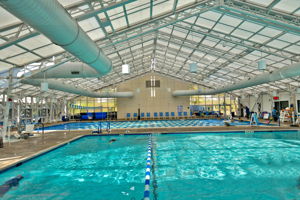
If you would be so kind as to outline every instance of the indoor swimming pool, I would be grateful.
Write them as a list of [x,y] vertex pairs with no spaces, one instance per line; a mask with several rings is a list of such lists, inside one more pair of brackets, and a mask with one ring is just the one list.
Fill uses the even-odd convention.
[[[182,120],[164,120],[142,121],[110,121],[110,128],[112,129],[125,128],[150,128],[171,127],[199,127],[220,126],[224,126],[224,120],[210,119],[205,120],[201,119],[186,119]],[[74,122],[55,125],[45,127],[45,130],[72,130],[93,129],[97,129],[100,127],[103,129],[107,128],[107,123],[106,121],[102,121],[100,122]],[[242,122],[236,121],[233,122],[229,124],[233,126],[240,125],[249,125],[249,122],[245,121]],[[260,125],[267,125],[262,123],[261,123]]]
[[296,131],[286,132],[258,132],[250,133],[240,132],[230,133],[154,134],[150,137],[149,135],[134,135],[86,136],[72,142],[22,164],[0,173],[0,186],[11,178],[20,175],[24,177],[19,184],[4,195],[3,199],[39,200],[44,199],[119,199],[138,200],[143,199],[144,192],[146,161],[149,137],[152,142],[150,184],[150,199],[169,200],[177,199],[182,200],[230,200],[237,199],[242,200],[255,199],[266,200],[299,199],[300,189],[300,133]]

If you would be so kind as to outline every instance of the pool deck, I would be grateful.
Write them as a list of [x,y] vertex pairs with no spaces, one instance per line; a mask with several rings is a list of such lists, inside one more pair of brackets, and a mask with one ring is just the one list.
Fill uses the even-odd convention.
[[[9,143],[4,143],[4,148],[0,148],[0,171],[5,169],[18,163],[40,154],[48,151],[60,145],[68,142],[78,138],[82,136],[91,134],[91,130],[75,130],[73,131],[51,131],[47,132],[43,135],[38,136],[27,139]],[[289,130],[300,130],[300,127],[291,127],[288,125],[284,125],[280,127],[268,126],[230,126],[226,127],[224,126],[202,127],[188,127],[148,128],[136,128],[116,129],[112,129],[111,133],[124,134],[144,133],[148,133],[189,132],[214,132],[245,131],[250,130],[257,131],[270,130],[268,131]],[[107,134],[107,131],[102,133]]]

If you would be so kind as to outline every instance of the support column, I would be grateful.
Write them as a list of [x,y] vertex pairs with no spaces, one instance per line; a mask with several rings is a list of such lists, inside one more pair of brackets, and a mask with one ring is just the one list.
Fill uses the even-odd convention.
[[0,140],[7,136],[7,130],[9,127],[9,122],[10,116],[9,118],[10,112],[10,111],[12,103],[12,98],[11,94],[12,86],[13,70],[11,69],[9,70],[8,87],[6,93],[7,95],[5,109],[4,114],[3,129],[2,133],[1,138]]

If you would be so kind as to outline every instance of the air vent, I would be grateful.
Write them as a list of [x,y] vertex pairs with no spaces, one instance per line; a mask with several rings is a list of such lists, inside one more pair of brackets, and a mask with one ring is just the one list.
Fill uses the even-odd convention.
[[81,73],[78,71],[72,71],[71,74],[73,75],[77,75]]

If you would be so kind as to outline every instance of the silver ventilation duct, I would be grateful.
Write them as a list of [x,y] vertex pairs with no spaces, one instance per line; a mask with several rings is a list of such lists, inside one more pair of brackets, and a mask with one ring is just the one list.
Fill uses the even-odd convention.
[[47,37],[55,44],[63,48],[75,56],[79,59],[93,68],[100,74],[103,75],[111,71],[112,67],[112,63],[80,27],[78,24],[69,14],[57,0],[0,0],[0,5],[5,9]]
[[100,77],[99,73],[92,68],[87,65],[87,64],[79,62],[68,62],[51,69],[48,70],[44,72],[39,72],[35,74],[32,71],[33,75],[29,77],[32,78],[37,79],[44,78],[95,78]]
[[252,78],[248,80],[241,81],[235,84],[229,85],[222,88],[217,89],[213,90],[209,90],[204,92],[200,90],[176,90],[172,92],[173,96],[182,96],[203,95],[212,95],[216,94],[229,92],[235,90],[241,89],[258,85],[262,84],[276,81],[297,76],[300,76],[300,63],[296,63],[291,65],[280,69],[271,73],[267,72]]
[[41,86],[42,81],[43,82],[47,82],[48,84],[48,88],[50,89],[57,90],[70,93],[79,95],[84,96],[96,98],[126,98],[131,97],[133,96],[133,92],[107,92],[99,93],[91,91],[86,90],[86,89],[74,87],[74,86],[66,84],[60,81],[51,79],[44,80],[42,79],[24,79],[26,80],[22,80],[21,83],[28,84],[35,86]]

